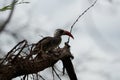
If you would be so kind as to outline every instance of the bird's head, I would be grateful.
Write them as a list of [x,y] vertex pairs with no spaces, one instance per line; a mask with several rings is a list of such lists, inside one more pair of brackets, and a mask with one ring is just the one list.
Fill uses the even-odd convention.
[[67,35],[74,39],[73,35],[68,31],[61,29],[56,29],[56,32],[55,30],[54,36],[58,36]]

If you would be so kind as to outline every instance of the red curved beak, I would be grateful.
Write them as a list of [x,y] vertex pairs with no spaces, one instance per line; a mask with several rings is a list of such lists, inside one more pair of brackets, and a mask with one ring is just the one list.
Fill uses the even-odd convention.
[[68,31],[64,31],[65,33],[65,35],[67,35],[74,39],[73,35],[69,32]]

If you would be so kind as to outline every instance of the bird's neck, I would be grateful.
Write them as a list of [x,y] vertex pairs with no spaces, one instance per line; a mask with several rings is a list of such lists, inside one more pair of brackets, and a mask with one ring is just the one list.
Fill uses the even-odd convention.
[[56,44],[56,46],[60,46],[58,45],[60,44],[62,39],[61,36],[54,36],[54,44]]
[[61,36],[55,36],[53,37],[59,41],[60,40],[61,42]]
[[61,38],[61,35],[54,35],[54,37],[59,38]]

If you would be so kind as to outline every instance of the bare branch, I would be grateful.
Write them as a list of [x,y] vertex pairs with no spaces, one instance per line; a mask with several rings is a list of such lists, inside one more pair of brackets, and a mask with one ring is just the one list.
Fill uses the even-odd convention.
[[[83,15],[91,8],[96,4],[97,0],[89,7],[81,14],[80,14],[73,24],[72,24],[70,29],[70,33],[72,33],[72,30],[74,26]],[[69,43],[70,39],[70,37],[68,37],[68,39],[67,43]]]
[[[51,53],[45,54],[47,53],[42,54],[42,58],[36,58],[38,59],[34,58],[36,57],[27,59],[26,57],[30,55],[22,56],[24,53],[21,52],[26,48],[25,45],[29,45],[27,43],[27,41],[23,40],[25,41],[22,41],[15,46],[7,55],[3,61],[0,65],[0,80],[11,80],[11,79],[19,76],[26,75],[23,79],[24,80],[25,77],[30,74],[34,74],[38,73],[38,72],[43,70],[49,67],[52,67],[57,61],[63,59],[61,58],[69,57],[67,56],[71,57],[71,55],[70,50],[68,44],[67,46],[66,44],[64,48],[60,48],[55,51]],[[14,56],[10,56],[11,53]],[[20,49],[17,48],[22,48]],[[15,50],[17,49],[18,51]]]
[[21,48],[19,47],[18,46],[24,43],[25,41],[26,43],[26,40],[22,40],[24,41],[19,42],[13,49],[9,51],[7,55],[5,57],[0,64],[0,65],[4,63],[8,58],[8,57],[12,57],[10,56],[15,54],[12,53],[14,52],[14,53],[19,49]]
[[[55,73],[59,79],[60,80],[62,80],[54,68],[54,65],[52,68],[53,72],[56,72]],[[53,80],[54,80],[54,73],[53,74]]]

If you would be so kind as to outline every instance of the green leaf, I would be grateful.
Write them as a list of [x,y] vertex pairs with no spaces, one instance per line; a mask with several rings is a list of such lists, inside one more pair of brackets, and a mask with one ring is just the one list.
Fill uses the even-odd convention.
[[20,3],[19,0],[16,0],[15,2],[3,7],[4,8],[0,8],[0,12],[8,10],[11,10],[13,5],[23,4],[26,3],[27,4],[31,2],[24,2],[24,0],[22,0]]
[[9,6],[6,6],[0,9],[0,11],[2,11],[11,10],[12,8],[12,7],[8,5]]

